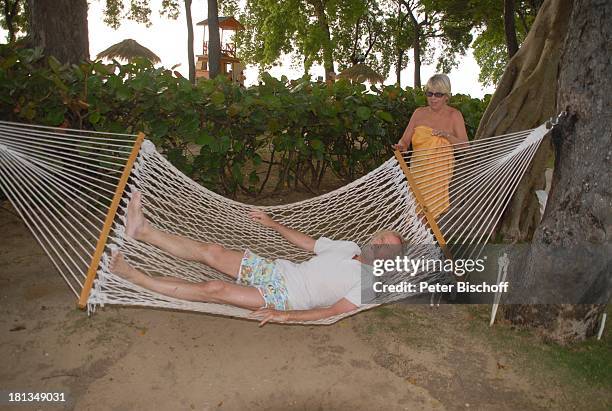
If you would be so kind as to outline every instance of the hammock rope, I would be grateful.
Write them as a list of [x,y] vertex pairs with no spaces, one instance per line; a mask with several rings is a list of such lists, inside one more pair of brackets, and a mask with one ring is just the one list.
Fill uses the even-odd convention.
[[[158,294],[135,285],[111,273],[108,268],[112,249],[119,246],[130,264],[151,275],[171,276],[192,281],[215,279],[233,281],[227,276],[199,263],[178,259],[150,245],[125,238],[124,231],[126,209],[132,194],[137,190],[143,192],[143,207],[146,217],[156,228],[204,242],[214,242],[236,250],[248,248],[263,256],[301,261],[310,258],[310,254],[291,245],[277,233],[250,220],[247,212],[254,207],[224,197],[205,188],[181,173],[143,136],[48,127],[0,121],[0,187],[82,305],[87,305],[89,311],[106,304],[149,306],[195,311],[246,318],[251,311],[225,305],[184,301]],[[364,247],[373,233],[382,229],[396,230],[406,238],[411,255],[427,258],[444,258],[447,244],[451,246],[453,258],[476,258],[493,233],[502,214],[551,124],[533,129],[442,148],[399,153],[368,174],[334,191],[296,203],[261,208],[279,222],[315,237],[323,235],[335,239],[349,239]],[[409,279],[397,272],[390,282],[449,282],[448,273],[422,271]],[[330,324],[352,313],[308,323]],[[377,303],[390,302],[407,294],[377,298]],[[431,210],[445,209],[436,216]],[[361,306],[358,311],[377,305]]]

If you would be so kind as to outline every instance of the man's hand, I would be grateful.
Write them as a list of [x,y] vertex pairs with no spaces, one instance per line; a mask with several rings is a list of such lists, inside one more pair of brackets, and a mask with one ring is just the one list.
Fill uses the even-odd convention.
[[315,240],[311,237],[298,231],[285,226],[280,223],[275,221],[261,210],[255,209],[248,213],[252,220],[276,231],[284,237],[288,241],[298,247],[306,251],[313,252],[314,250]]
[[270,308],[262,308],[253,312],[250,316],[257,319],[261,320],[259,324],[260,327],[271,321],[272,322],[285,322],[289,320],[289,313],[285,311],[278,310]]
[[261,224],[266,227],[273,228],[279,223],[276,222],[264,212],[259,210],[252,210],[249,214],[252,220],[257,222]]

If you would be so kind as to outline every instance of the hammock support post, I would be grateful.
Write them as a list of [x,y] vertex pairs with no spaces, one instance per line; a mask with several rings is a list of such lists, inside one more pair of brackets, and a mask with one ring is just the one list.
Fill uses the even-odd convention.
[[100,262],[106,243],[109,234],[122,196],[135,161],[140,151],[140,149],[145,137],[144,133],[140,132],[138,134],[118,184],[113,198],[97,243],[96,249],[92,258],[78,303],[79,308],[84,309],[87,305],[88,298],[96,275],[97,268]]
[[408,182],[410,188],[414,194],[416,201],[421,207],[425,215],[425,217],[435,237],[447,258],[452,258],[450,253],[447,248],[445,239],[433,215],[429,210],[422,194],[418,188],[414,179],[400,151],[398,150],[394,150],[394,154]]

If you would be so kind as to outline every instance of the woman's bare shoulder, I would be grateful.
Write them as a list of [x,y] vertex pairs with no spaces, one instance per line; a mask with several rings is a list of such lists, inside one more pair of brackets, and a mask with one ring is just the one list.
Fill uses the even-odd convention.
[[413,118],[418,119],[423,117],[426,116],[427,112],[427,107],[417,107],[414,111],[412,115]]
[[461,111],[456,108],[449,106],[448,107],[450,111],[450,116],[455,119],[463,119],[463,115],[462,115]]

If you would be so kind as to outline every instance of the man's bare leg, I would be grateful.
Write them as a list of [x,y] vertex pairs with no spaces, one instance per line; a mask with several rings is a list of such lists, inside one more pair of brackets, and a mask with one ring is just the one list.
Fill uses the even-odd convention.
[[176,278],[158,278],[150,277],[128,264],[122,254],[119,252],[113,255],[110,266],[110,271],[119,276],[126,279],[135,284],[167,296],[190,301],[221,303],[248,309],[255,310],[265,306],[265,301],[259,291],[253,287],[243,286],[218,280],[205,281],[196,283]]
[[233,277],[237,278],[243,256],[243,252],[234,251],[217,244],[205,243],[158,230],[152,227],[143,214],[141,206],[141,192],[135,192],[128,205],[126,228],[126,235],[131,238],[151,244],[177,257],[188,260],[201,262],[217,270]]

